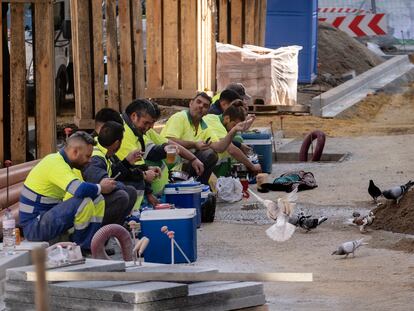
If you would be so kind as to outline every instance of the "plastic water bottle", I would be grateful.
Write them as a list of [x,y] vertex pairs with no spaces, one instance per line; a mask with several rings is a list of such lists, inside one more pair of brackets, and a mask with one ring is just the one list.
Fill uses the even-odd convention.
[[15,221],[9,209],[8,208],[6,212],[4,215],[2,224],[3,228],[3,252],[7,255],[13,255],[15,252],[16,239],[15,234]]

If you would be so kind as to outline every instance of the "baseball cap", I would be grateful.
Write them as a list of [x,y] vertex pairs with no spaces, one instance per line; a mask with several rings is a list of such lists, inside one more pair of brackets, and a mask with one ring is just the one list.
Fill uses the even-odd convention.
[[246,92],[245,88],[242,83],[231,83],[226,86],[227,91],[228,90],[231,90],[237,92],[242,99],[246,100],[250,100],[251,98],[252,97],[248,94]]

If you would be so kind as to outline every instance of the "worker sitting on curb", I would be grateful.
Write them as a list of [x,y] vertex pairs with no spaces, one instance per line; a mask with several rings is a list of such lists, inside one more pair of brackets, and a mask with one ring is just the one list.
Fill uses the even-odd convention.
[[[234,100],[222,115],[209,114],[203,117],[203,120],[207,123],[208,127],[212,129],[218,138],[224,138],[227,134],[236,124],[245,120],[245,112],[242,100]],[[261,168],[260,164],[253,164],[243,152],[243,151],[231,143],[225,152],[219,154],[219,161],[217,166],[215,167],[214,172],[217,177],[226,176],[230,173],[231,168],[231,164],[229,165],[231,161],[231,157],[246,166],[246,167],[251,173],[256,174],[261,172]]]
[[[226,90],[230,90],[236,92],[239,96],[241,100],[242,98],[244,108],[245,108],[247,112],[248,108],[248,104],[249,104],[251,100],[251,96],[247,93],[245,88],[243,84],[241,83],[234,83],[234,82],[229,84],[223,89]],[[212,105],[214,105],[220,98],[221,92],[218,92],[212,99]]]
[[[199,181],[204,184],[207,184],[213,170],[218,160],[217,153],[224,152],[228,147],[237,131],[247,130],[253,122],[254,118],[249,118],[245,121],[235,125],[224,138],[220,139],[216,136],[213,130],[209,128],[202,118],[206,113],[207,109],[210,105],[211,98],[205,93],[201,92],[196,95],[189,103],[189,110],[184,110],[176,113],[169,118],[160,135],[176,142],[184,147],[193,151],[195,156],[203,163],[205,168],[204,173],[200,176]],[[193,174],[192,168],[185,164],[182,168],[191,175]]]
[[[104,216],[105,202],[102,194],[110,193],[116,187],[116,183],[113,179],[107,178],[102,179],[99,184],[85,182],[75,173],[75,169],[82,169],[90,160],[95,142],[91,136],[84,132],[76,132],[67,139],[65,147],[58,152],[46,156],[31,170],[24,183],[19,202],[19,214],[20,224],[23,229],[24,235],[29,241],[49,241],[56,238],[70,229],[75,228],[71,239],[85,250],[89,250],[92,237],[100,227]],[[67,193],[70,193],[73,197],[64,201],[63,200]]]
[[[82,170],[82,175],[85,181],[95,183],[99,183],[102,179],[115,176],[112,172],[112,163],[110,159],[120,147],[123,136],[124,129],[122,125],[113,121],[109,121],[101,127],[97,138],[97,144],[94,148],[90,163]],[[134,187],[125,185],[117,180],[116,187],[112,192],[103,195],[105,200],[105,212],[102,225],[114,223],[123,225],[126,218],[131,212],[137,200],[137,192]],[[137,156],[133,160],[134,162],[139,159],[141,153],[137,152]],[[142,190],[141,196],[144,195]]]
[[[126,110],[122,115],[125,131],[123,140],[120,149],[116,154],[120,159],[124,159],[131,151],[137,149],[143,151],[143,159],[135,163],[138,165],[145,165],[145,161],[158,162],[166,159],[166,147],[172,144],[176,149],[178,155],[189,161],[193,170],[195,176],[199,176],[203,174],[204,170],[204,166],[202,162],[190,152],[178,144],[167,141],[161,144],[154,143],[151,138],[152,136],[148,137],[146,134],[153,126],[158,116],[153,103],[146,99],[137,99],[127,106]],[[161,170],[160,180],[157,184],[156,194],[160,193],[168,182],[169,175],[167,166],[163,166]],[[157,199],[152,195],[146,198],[151,205],[155,205],[159,203]]]

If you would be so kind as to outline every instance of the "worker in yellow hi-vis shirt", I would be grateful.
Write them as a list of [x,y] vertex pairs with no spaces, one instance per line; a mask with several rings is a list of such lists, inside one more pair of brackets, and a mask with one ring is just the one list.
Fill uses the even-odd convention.
[[[199,181],[204,184],[207,184],[211,174],[218,160],[217,153],[225,152],[231,143],[233,138],[238,131],[243,131],[248,129],[254,121],[254,117],[248,117],[245,121],[238,123],[222,138],[218,138],[214,132],[203,120],[203,116],[206,115],[210,105],[211,99],[205,92],[198,93],[190,102],[188,110],[184,110],[176,113],[169,118],[161,133],[161,135],[179,144],[188,149],[193,151],[195,156],[204,164],[205,169],[203,175],[200,176]],[[185,164],[182,168],[192,176],[194,173],[193,169]]]
[[[65,147],[58,152],[46,156],[31,170],[24,183],[19,202],[19,218],[25,237],[30,241],[49,241],[68,231],[69,229],[74,228],[72,240],[86,250],[90,249],[91,238],[100,227],[104,216],[105,203],[101,193],[109,193],[115,188],[116,182],[110,178],[102,179],[99,184],[84,182],[73,170],[82,169],[90,160],[95,142],[91,136],[84,132],[76,132],[67,139]],[[67,200],[63,200],[69,192],[73,197]]]

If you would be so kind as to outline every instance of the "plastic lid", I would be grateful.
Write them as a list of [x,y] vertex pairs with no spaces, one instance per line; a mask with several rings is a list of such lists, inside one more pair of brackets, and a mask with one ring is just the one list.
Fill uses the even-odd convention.
[[178,183],[170,183],[165,185],[165,188],[181,188],[194,187],[198,187],[202,184],[199,182],[180,182]]
[[192,208],[187,208],[183,209],[174,209],[152,210],[147,210],[142,212],[141,214],[140,221],[157,220],[162,220],[185,219],[190,219],[196,216],[196,209]]

